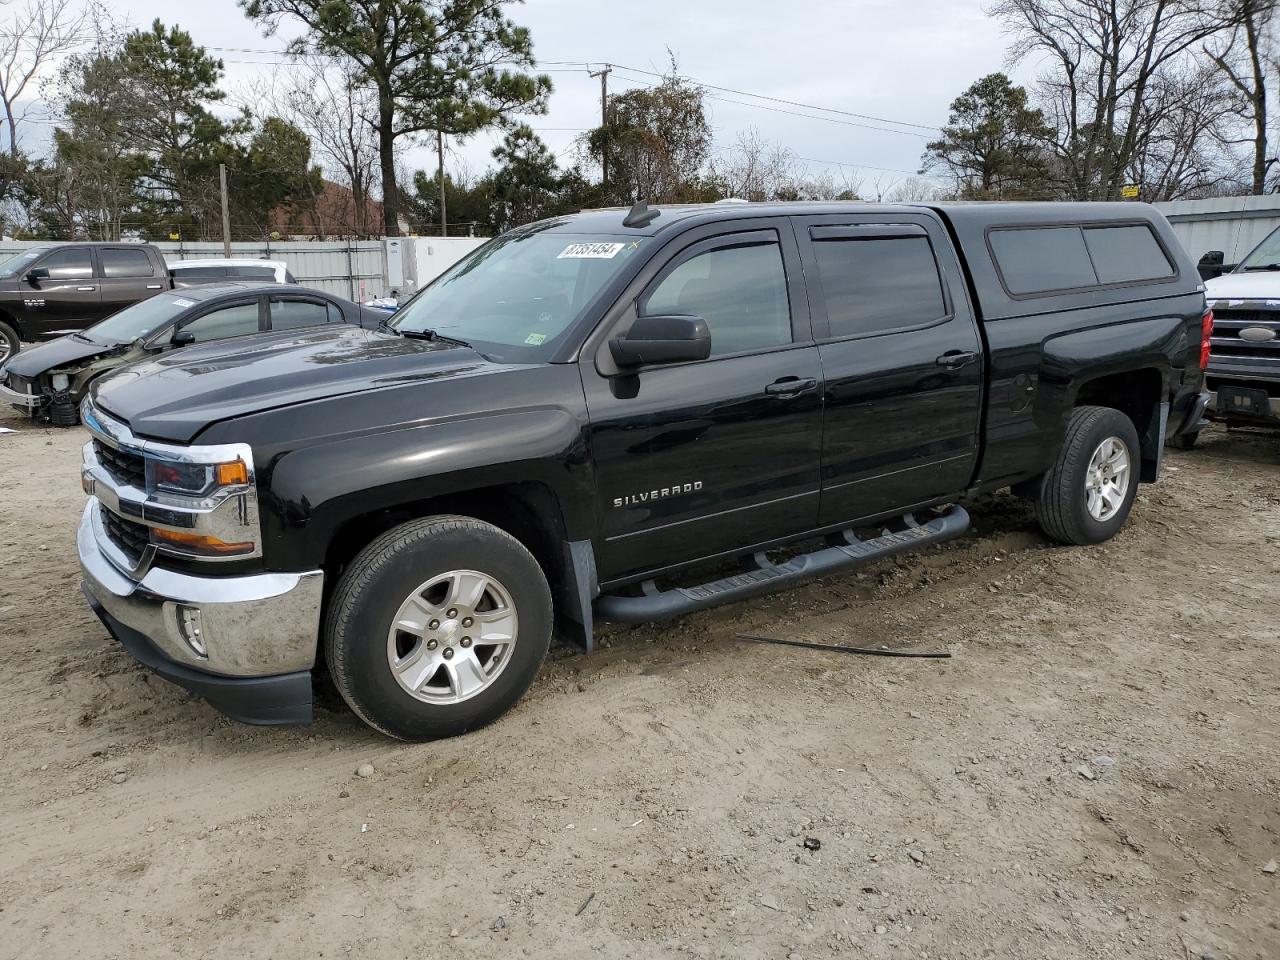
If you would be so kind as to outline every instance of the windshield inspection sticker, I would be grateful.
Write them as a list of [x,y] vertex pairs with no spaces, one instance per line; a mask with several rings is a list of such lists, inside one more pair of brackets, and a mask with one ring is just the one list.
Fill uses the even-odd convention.
[[626,243],[618,242],[587,242],[570,244],[558,255],[557,259],[613,259],[624,247]]
[[527,345],[540,345],[544,343],[546,339],[546,334],[532,333],[527,336],[524,342]]

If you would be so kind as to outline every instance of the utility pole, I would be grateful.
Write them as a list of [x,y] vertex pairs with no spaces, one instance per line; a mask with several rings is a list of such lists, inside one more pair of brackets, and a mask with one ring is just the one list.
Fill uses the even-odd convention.
[[589,72],[589,76],[593,78],[599,76],[601,83],[601,92],[602,166],[602,185],[607,192],[609,178],[608,155],[608,77],[612,70],[611,64],[605,63],[600,71]]
[[223,238],[224,254],[226,258],[231,258],[231,239],[229,203],[227,184],[226,167],[225,163],[219,163]]
[[441,225],[441,237],[447,237],[447,218],[445,172],[444,163],[444,136],[442,130],[437,130],[437,144],[439,169],[438,173]]

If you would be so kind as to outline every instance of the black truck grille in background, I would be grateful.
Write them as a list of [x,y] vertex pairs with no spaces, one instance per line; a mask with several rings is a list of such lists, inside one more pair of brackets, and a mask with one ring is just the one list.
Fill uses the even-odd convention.
[[94,438],[93,443],[95,454],[103,467],[117,483],[145,489],[145,463],[142,456],[128,451],[114,449]]
[[105,508],[99,507],[106,535],[116,546],[120,548],[133,563],[137,563],[149,542],[149,529],[145,526],[120,517]]
[[[1211,342],[1211,359],[1236,360],[1253,364],[1274,365],[1280,375],[1280,311],[1240,310],[1225,308],[1214,308],[1214,324]],[[1241,331],[1258,328],[1274,331],[1275,336],[1268,340],[1252,340],[1241,337]],[[1223,365],[1224,372],[1228,367]]]

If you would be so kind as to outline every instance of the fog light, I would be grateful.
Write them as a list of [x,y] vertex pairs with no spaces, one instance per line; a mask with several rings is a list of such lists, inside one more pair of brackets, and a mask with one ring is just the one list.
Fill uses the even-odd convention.
[[183,640],[200,659],[207,659],[208,654],[202,627],[201,611],[199,607],[177,604],[177,614],[178,632]]

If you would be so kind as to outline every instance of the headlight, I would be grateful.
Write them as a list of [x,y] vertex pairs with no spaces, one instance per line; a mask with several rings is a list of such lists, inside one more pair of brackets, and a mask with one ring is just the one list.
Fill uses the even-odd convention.
[[240,459],[218,463],[193,463],[147,456],[146,461],[146,480],[148,492],[161,492],[182,496],[203,497],[216,489],[246,485],[249,480],[249,471],[244,461]]
[[148,528],[148,539],[161,553],[196,559],[217,560],[249,559],[262,554],[253,454],[248,443],[182,446],[135,437],[129,427],[95,406],[89,397],[82,406],[82,419],[94,438],[85,448],[82,484],[86,492],[102,499],[102,508]]

